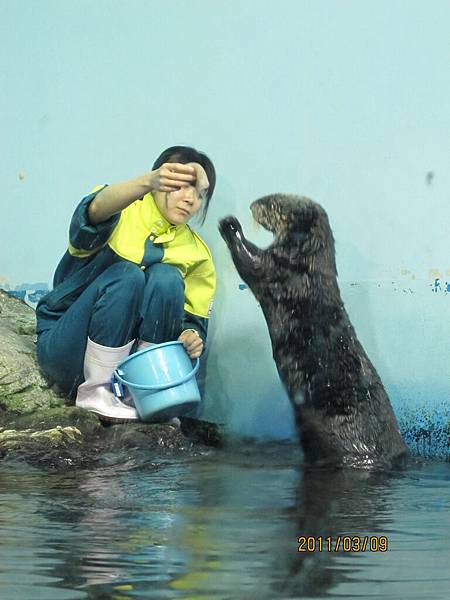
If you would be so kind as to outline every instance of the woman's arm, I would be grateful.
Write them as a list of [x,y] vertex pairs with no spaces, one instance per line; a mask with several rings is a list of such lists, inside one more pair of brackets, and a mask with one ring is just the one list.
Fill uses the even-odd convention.
[[175,191],[184,186],[190,185],[196,180],[196,171],[192,166],[176,163],[164,163],[160,168],[144,175],[127,181],[110,185],[102,189],[88,207],[88,216],[91,224],[95,225],[106,220],[149,192],[157,190],[165,192]]

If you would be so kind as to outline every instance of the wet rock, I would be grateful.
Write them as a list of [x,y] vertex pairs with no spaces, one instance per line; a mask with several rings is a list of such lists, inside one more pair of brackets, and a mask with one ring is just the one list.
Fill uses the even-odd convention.
[[223,437],[219,430],[217,424],[188,417],[181,417],[181,432],[194,443],[205,444],[203,445],[218,447],[222,447],[224,442]]
[[21,300],[10,296],[0,289],[0,408],[19,414],[29,413],[41,408],[49,408],[64,405],[64,399],[52,390],[39,370],[36,357],[35,340],[35,315],[34,310]]
[[189,418],[181,418],[181,428],[168,423],[162,424],[136,423],[109,425],[102,423],[95,415],[73,406],[68,406],[68,400],[53,390],[40,371],[36,358],[35,341],[35,314],[33,309],[20,299],[12,297],[0,290],[0,459],[22,459],[34,465],[47,468],[70,468],[91,467],[97,464],[122,462],[135,458],[146,460],[152,453],[195,452],[202,446],[221,446],[222,438],[216,424]]

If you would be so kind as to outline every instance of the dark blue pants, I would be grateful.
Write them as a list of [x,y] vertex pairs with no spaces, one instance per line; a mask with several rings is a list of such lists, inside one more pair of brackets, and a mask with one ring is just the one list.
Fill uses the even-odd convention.
[[84,356],[88,337],[99,344],[109,347],[119,347],[136,338],[151,342],[159,343],[177,339],[181,332],[184,313],[184,283],[180,272],[173,266],[160,263],[155,264],[143,271],[135,264],[123,260],[110,266],[93,281],[61,317],[55,321],[51,328],[39,334],[37,344],[37,353],[40,366],[49,379],[58,384],[71,398],[75,397],[78,386],[84,381],[83,370]]

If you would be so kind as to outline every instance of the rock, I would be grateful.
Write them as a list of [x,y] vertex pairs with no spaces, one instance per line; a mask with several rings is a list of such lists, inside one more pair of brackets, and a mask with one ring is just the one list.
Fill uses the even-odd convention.
[[64,399],[49,387],[37,364],[35,345],[35,312],[25,302],[17,298],[10,296],[0,289],[0,408],[20,414],[30,413],[38,409],[55,407],[64,405]]
[[92,467],[98,464],[122,462],[130,460],[146,461],[152,453],[165,454],[174,452],[197,453],[202,446],[222,446],[222,438],[216,424],[189,418],[181,418],[181,427],[168,424],[131,423],[124,425],[108,425],[101,422],[91,413],[73,406],[68,406],[68,400],[51,388],[40,370],[37,362],[35,344],[35,312],[26,303],[0,290],[0,459],[20,459],[43,468],[69,468]]

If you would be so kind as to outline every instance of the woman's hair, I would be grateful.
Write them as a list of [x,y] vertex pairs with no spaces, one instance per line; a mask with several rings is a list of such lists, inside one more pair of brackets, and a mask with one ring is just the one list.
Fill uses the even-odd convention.
[[216,180],[216,174],[214,166],[212,162],[207,155],[191,147],[183,146],[173,146],[163,151],[156,160],[153,165],[152,170],[160,168],[164,163],[177,162],[183,164],[194,162],[200,164],[205,171],[209,182],[209,187],[205,196],[205,202],[201,214],[201,225],[204,222],[215,186]]

